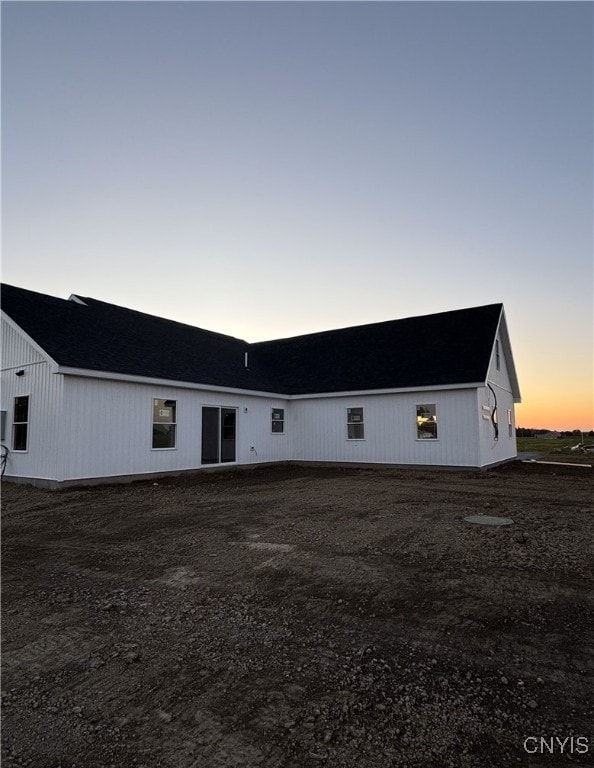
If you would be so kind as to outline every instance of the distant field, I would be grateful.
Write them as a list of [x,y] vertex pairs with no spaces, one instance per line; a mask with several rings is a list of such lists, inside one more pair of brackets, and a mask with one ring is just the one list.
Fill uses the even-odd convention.
[[[534,438],[517,438],[517,443],[518,451],[536,451],[551,454],[559,454],[573,456],[580,456],[589,455],[570,451],[571,447],[574,446],[580,442],[580,438],[574,436],[567,438],[552,439]],[[594,438],[590,438],[584,437],[584,445],[590,445],[594,444]],[[594,459],[594,454],[590,454],[590,458]]]

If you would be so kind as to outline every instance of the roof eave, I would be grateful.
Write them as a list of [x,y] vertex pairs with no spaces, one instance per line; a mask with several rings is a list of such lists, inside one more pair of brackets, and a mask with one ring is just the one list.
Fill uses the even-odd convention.
[[511,345],[505,314],[504,306],[502,306],[498,328],[503,345],[503,349],[514,403],[521,403],[521,394],[514,360]]
[[198,382],[193,382],[185,380],[178,380],[118,373],[108,371],[79,368],[68,366],[58,366],[56,373],[67,376],[91,378],[120,382],[144,384],[163,387],[169,387],[198,390],[206,390],[224,393],[239,394],[280,399],[287,399],[288,395],[275,392],[269,392],[236,387],[230,387]]
[[465,382],[467,383],[438,385],[422,385],[406,387],[399,387],[375,389],[365,389],[325,392],[306,393],[289,395],[289,399],[294,400],[322,398],[355,397],[373,395],[402,394],[420,392],[433,392],[457,390],[474,389],[484,386],[484,382]]
[[1,316],[8,326],[15,330],[24,337],[25,341],[31,345],[44,359],[47,362],[53,366],[59,367],[57,361],[42,347],[16,322],[3,310],[1,310]]
[[158,378],[79,368],[68,366],[58,366],[56,373],[68,376],[74,376],[124,382],[198,390],[206,390],[218,392],[288,400],[296,400],[361,396],[436,391],[472,389],[484,386],[484,382],[469,382],[457,384],[435,385],[422,385],[411,387],[401,387],[374,389],[366,389],[325,392],[318,392],[291,394],[235,387],[229,387],[204,383]]

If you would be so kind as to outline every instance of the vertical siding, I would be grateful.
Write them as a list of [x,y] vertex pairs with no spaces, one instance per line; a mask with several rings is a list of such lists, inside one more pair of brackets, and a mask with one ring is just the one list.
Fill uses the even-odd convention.
[[500,366],[499,371],[496,366],[495,344],[492,351],[489,367],[488,379],[492,384],[496,384],[511,392],[511,388],[507,364],[504,353],[504,346],[500,335],[498,332],[496,338],[499,344],[500,356]]
[[[493,384],[497,398],[498,431],[499,435],[496,440],[492,423],[490,419],[484,419],[481,415],[491,413],[485,407],[484,411],[482,406],[488,406],[490,410],[494,403],[494,396],[487,387],[479,388],[477,392],[477,410],[479,419],[480,466],[486,466],[490,464],[515,458],[517,454],[514,405],[512,393],[498,386]],[[512,436],[509,435],[507,416],[508,408],[512,413]]]
[[[7,411],[7,446],[11,447],[14,396],[30,396],[28,447],[27,453],[11,453],[6,472],[8,476],[69,480],[200,468],[202,406],[232,407],[237,409],[237,463],[244,464],[291,460],[466,466],[480,466],[509,458],[516,453],[515,432],[510,439],[507,427],[507,408],[514,408],[503,353],[501,371],[495,371],[493,361],[489,377],[497,386],[501,438],[495,443],[490,422],[482,419],[482,405],[492,399],[488,389],[443,391],[305,399],[294,401],[174,387],[137,384],[82,377],[60,375],[16,328],[3,322],[2,408]],[[167,398],[177,401],[177,438],[174,450],[152,450],[152,399]],[[437,406],[438,440],[416,440],[416,405],[431,402]],[[364,407],[365,440],[347,441],[347,411],[349,407]],[[271,408],[285,409],[285,434],[271,432]],[[26,371],[23,377],[14,376],[19,367]]]
[[[30,397],[27,453],[10,453],[6,476],[70,480],[201,468],[201,418],[203,405],[237,408],[237,464],[245,464],[291,460],[465,466],[483,466],[516,456],[515,424],[510,438],[507,423],[507,410],[515,408],[501,339],[501,366],[497,371],[493,352],[488,379],[497,392],[499,420],[499,440],[494,441],[491,421],[483,418],[483,405],[492,405],[493,397],[488,388],[306,399],[293,401],[167,386],[157,386],[60,375],[17,328],[2,320],[2,409],[7,411],[6,443],[10,449],[14,398],[23,394]],[[177,401],[177,438],[174,450],[152,450],[152,399],[167,398]],[[438,440],[416,440],[416,405],[433,402],[437,407]],[[347,440],[347,409],[351,407],[364,407],[365,440]],[[285,434],[271,432],[271,408],[285,409]],[[26,372],[22,377],[14,376],[20,367]]]
[[[289,460],[467,466],[479,466],[477,394],[475,390],[408,393],[374,396],[323,398],[289,401],[171,387],[160,387],[79,377],[65,377],[64,406],[64,433],[72,436],[64,445],[65,480],[201,468],[201,414],[203,405],[237,408],[237,463],[246,464]],[[174,399],[177,404],[177,444],[174,450],[152,450],[152,402],[155,397]],[[416,440],[416,405],[435,402],[438,416],[438,440]],[[350,407],[364,407],[365,441],[347,441],[346,411]],[[272,434],[271,429],[271,407],[285,408],[285,434]]]
[[[364,462],[459,466],[478,466],[479,452],[477,437],[476,397],[473,389],[450,391],[435,391],[354,397],[348,396],[338,398],[298,400],[291,402],[290,428],[293,435],[292,460]],[[426,403],[436,403],[438,423],[438,440],[416,440],[416,405]],[[364,407],[365,440],[360,441],[347,440],[347,410],[351,407]]]
[[[63,377],[55,373],[54,369],[20,332],[2,320],[2,344],[1,409],[7,411],[6,436],[4,443],[10,451],[5,473],[6,477],[61,479],[61,440],[58,432],[60,420]],[[12,452],[12,427],[14,411],[14,397],[29,396],[29,420],[26,452]],[[24,370],[24,375],[18,377],[14,374],[20,369]]]
[[38,352],[22,334],[8,323],[2,317],[2,371],[12,367],[20,367],[35,363],[44,362],[45,358]]
[[[497,441],[495,437],[492,422],[481,417],[489,412],[482,406],[494,406],[494,396],[488,387],[478,388],[477,393],[477,400],[479,419],[480,464],[484,466],[516,457],[517,453],[514,404],[512,391],[504,348],[499,332],[496,337],[499,342],[500,356],[500,365],[498,370],[496,365],[495,346],[492,353],[487,379],[495,391],[497,399],[497,407],[499,434]],[[513,426],[510,438],[507,419],[507,410],[511,410]]]
[[[201,390],[120,382],[69,376],[65,380],[64,406],[66,434],[77,435],[65,449],[67,479],[74,479],[194,469],[201,467],[201,418],[203,405],[237,408],[237,463],[244,464],[287,460],[289,435],[271,435],[271,406],[288,408],[285,401]],[[154,397],[176,400],[176,448],[169,450],[152,450],[152,409]]]

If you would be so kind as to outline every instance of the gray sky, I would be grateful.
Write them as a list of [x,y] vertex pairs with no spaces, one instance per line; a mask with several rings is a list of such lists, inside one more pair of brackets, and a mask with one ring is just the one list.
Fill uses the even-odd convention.
[[310,3],[6,2],[2,4],[3,281],[63,297],[76,292],[244,338],[250,341],[502,301],[506,309],[524,400],[518,421],[543,426],[592,427],[592,109],[593,5],[567,2]]

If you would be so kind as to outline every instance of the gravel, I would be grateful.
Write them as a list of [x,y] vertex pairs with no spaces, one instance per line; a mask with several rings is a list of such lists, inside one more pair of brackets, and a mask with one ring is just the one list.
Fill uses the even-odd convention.
[[[456,473],[276,468],[138,484],[56,492],[5,485],[3,546],[4,627],[3,680],[3,760],[7,764],[42,768],[172,766],[299,768],[324,765],[340,768],[498,768],[541,765],[522,746],[526,736],[590,734],[592,719],[590,657],[592,570],[590,561],[592,476],[561,477],[516,466],[485,473]],[[468,513],[486,504],[493,514],[514,518],[514,526],[489,529],[464,523]],[[592,755],[572,754],[572,764],[587,765]]]

